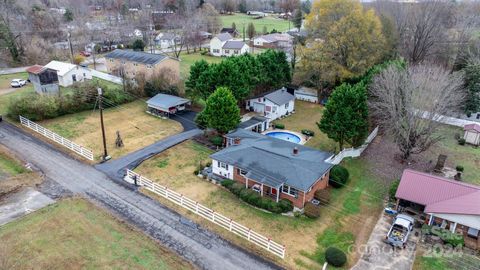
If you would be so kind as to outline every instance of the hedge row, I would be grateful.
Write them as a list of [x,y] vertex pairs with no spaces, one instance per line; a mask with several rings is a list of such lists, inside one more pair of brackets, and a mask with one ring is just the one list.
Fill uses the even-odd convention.
[[288,212],[293,210],[293,205],[290,201],[285,199],[281,199],[278,203],[270,199],[266,198],[260,196],[259,193],[254,191],[250,189],[246,189],[244,185],[232,180],[225,180],[221,182],[221,184],[242,200],[252,205],[269,211],[275,213],[281,213]]
[[89,81],[74,86],[70,89],[61,89],[61,95],[40,95],[36,93],[32,93],[24,95],[11,99],[7,111],[8,116],[13,119],[18,119],[18,116],[21,115],[33,121],[39,121],[58,117],[64,115],[92,109],[96,105],[97,89],[100,86],[103,90],[103,94],[106,101],[104,107],[121,104],[132,101],[133,98],[122,90],[120,86],[110,86],[101,82],[97,84],[97,81]]
[[435,235],[442,239],[444,243],[452,245],[454,247],[460,246],[464,246],[464,240],[463,235],[455,233],[453,233],[449,230],[443,229],[439,227],[435,226],[432,226],[424,224],[422,227],[422,231],[424,234],[431,235]]

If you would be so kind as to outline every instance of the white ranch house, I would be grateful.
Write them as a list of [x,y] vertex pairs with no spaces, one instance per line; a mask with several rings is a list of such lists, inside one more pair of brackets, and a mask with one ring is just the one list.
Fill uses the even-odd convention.
[[67,87],[75,83],[76,82],[80,82],[86,79],[92,79],[92,75],[89,69],[84,67],[68,63],[56,61],[52,61],[43,67],[54,70],[58,71],[57,72],[58,78],[58,83],[60,86]]
[[294,102],[295,98],[293,94],[288,93],[287,88],[282,88],[266,94],[249,99],[246,103],[246,109],[252,111],[256,112],[266,117],[271,121],[288,115],[294,111]]
[[176,41],[178,45],[180,42],[180,38],[173,33],[159,33],[154,40],[156,45],[162,49],[166,49],[174,46]]
[[480,124],[472,123],[474,124],[469,124],[464,126],[464,131],[465,131],[464,136],[465,142],[477,146],[480,145]]
[[238,40],[234,40],[232,36],[228,33],[221,33],[211,39],[210,44],[210,53],[214,56],[229,56],[240,55],[249,52],[249,46],[245,42]]

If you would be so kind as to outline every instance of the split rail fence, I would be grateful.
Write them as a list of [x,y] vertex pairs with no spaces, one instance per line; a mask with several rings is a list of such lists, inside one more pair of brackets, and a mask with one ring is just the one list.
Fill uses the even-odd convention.
[[239,236],[263,248],[284,260],[286,247],[273,241],[269,238],[262,235],[206,207],[201,204],[182,195],[172,190],[158,184],[130,170],[127,170],[126,181],[134,184],[136,179],[136,185],[142,186],[151,191],[173,202],[214,223]]
[[90,150],[67,139],[49,130],[22,116],[19,116],[21,124],[54,141],[64,146],[78,154],[90,160],[94,160],[93,152]]

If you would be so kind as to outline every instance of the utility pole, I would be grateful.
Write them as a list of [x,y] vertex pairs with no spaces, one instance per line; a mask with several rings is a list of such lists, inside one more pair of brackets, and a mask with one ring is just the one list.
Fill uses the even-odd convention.
[[104,154],[102,158],[103,161],[106,161],[110,159],[110,157],[108,156],[106,144],[106,139],[104,126],[103,115],[103,106],[102,102],[103,92],[101,88],[99,88],[101,87],[97,88],[99,100],[99,105],[100,115],[102,134],[103,144],[104,150]]
[[73,49],[71,41],[71,34],[69,31],[67,35],[70,50],[71,58],[71,63],[74,64],[73,51]]
[[243,24],[243,42],[245,42],[245,21]]

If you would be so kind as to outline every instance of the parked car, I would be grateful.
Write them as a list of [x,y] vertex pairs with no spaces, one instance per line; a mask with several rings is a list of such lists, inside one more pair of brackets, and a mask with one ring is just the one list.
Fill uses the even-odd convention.
[[386,237],[387,242],[391,245],[395,247],[399,247],[406,248],[406,243],[411,232],[413,228],[414,222],[414,218],[410,216],[402,214],[398,214],[395,218],[391,227]]
[[13,79],[11,82],[11,86],[15,88],[17,87],[21,87],[26,85],[26,81],[22,79]]
[[82,51],[79,53],[83,56],[87,57],[91,56],[91,53],[87,51]]

